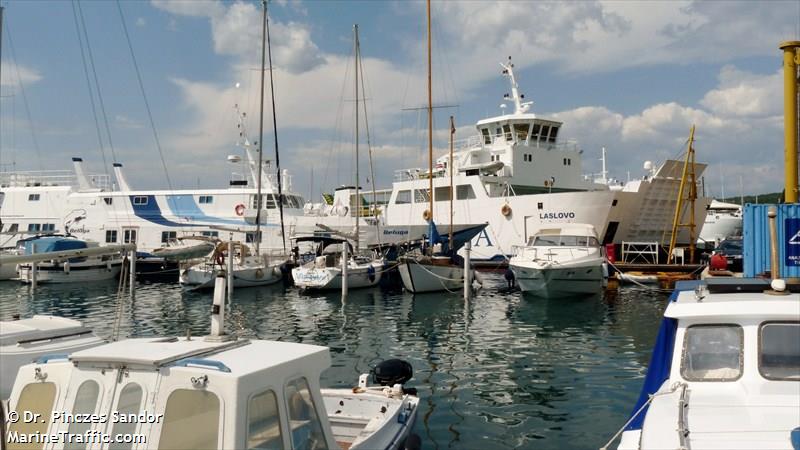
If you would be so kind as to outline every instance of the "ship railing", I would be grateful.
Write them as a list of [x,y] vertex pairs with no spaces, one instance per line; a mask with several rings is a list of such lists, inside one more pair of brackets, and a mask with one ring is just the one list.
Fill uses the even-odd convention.
[[[41,171],[26,171],[0,172],[0,187],[27,187],[50,186],[67,186],[78,187],[79,183],[77,177],[74,172],[67,170],[45,170]],[[112,186],[110,176],[103,174],[88,174],[87,178],[94,188],[107,189]]]
[[[483,150],[490,148],[495,144],[510,144],[515,142],[513,132],[491,135],[473,135],[467,138],[461,139],[454,141],[454,147],[455,151]],[[554,142],[541,140],[539,141],[520,138],[515,141],[520,144],[527,144],[532,147],[541,148],[547,150],[564,150],[579,151],[580,149],[576,140],[568,140],[561,142]]]

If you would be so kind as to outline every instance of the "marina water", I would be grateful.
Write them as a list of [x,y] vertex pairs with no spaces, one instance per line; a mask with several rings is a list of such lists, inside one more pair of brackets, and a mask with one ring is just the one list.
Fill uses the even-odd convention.
[[[330,346],[333,366],[323,374],[322,387],[344,387],[354,385],[358,376],[385,358],[397,357],[408,360],[414,367],[414,378],[409,385],[418,388],[421,401],[415,432],[421,436],[424,449],[583,449],[600,447],[623,424],[637,398],[668,295],[639,289],[623,289],[588,298],[545,299],[514,293],[499,293],[505,283],[501,274],[483,273],[485,287],[468,303],[458,294],[411,295],[397,290],[352,290],[344,304],[337,293],[310,296],[281,286],[237,290],[226,320],[228,329],[242,336]],[[14,315],[53,314],[78,319],[104,337],[111,337],[117,310],[117,283],[39,286],[33,295],[28,286],[3,281],[0,285],[0,320],[10,320]],[[210,327],[211,292],[185,292],[176,284],[141,284],[133,302],[125,295],[120,337],[159,335],[205,335]]]

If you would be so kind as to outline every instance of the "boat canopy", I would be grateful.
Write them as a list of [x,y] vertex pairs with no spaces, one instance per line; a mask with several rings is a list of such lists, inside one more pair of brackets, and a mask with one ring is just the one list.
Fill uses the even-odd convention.
[[60,236],[45,236],[29,239],[24,241],[24,249],[25,255],[33,254],[33,248],[35,244],[36,253],[52,252],[69,250],[84,249],[89,247],[86,242],[82,240]]

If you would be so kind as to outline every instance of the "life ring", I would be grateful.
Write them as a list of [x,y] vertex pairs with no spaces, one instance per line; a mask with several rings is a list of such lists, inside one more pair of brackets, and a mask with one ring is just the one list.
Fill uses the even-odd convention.
[[423,219],[426,221],[430,221],[432,216],[430,210],[426,209],[423,213]]
[[504,204],[501,209],[501,213],[504,217],[508,217],[512,214],[512,210],[510,206],[508,204]]
[[245,205],[241,204],[239,204],[235,206],[235,214],[238,216],[243,216],[245,209]]

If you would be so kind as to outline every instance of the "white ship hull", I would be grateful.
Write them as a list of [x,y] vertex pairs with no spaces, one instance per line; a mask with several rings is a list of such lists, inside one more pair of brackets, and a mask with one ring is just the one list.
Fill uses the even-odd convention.
[[595,294],[601,291],[603,287],[602,265],[590,265],[581,267],[537,269],[529,267],[517,266],[512,263],[512,267],[521,290],[542,297],[565,297],[579,295],[588,295]]

